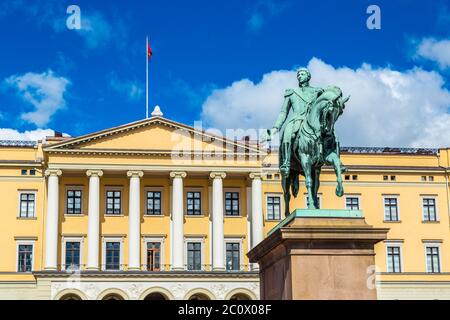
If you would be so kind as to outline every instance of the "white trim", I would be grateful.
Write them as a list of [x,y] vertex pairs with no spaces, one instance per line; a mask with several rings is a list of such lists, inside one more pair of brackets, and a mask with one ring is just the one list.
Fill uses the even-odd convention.
[[184,250],[183,260],[184,258],[183,264],[185,269],[188,270],[187,259],[187,243],[190,242],[199,242],[201,245],[200,249],[201,257],[201,271],[205,271],[205,258],[204,251],[205,241],[205,237],[192,236],[185,236],[184,239]]
[[[124,200],[124,187],[122,186],[104,186],[104,210],[103,214],[108,217],[113,216],[111,217],[118,216],[123,216],[124,214],[124,208],[123,204]],[[107,211],[107,192],[109,191],[119,191],[121,192],[120,201],[120,214],[108,214]]]
[[[204,188],[202,187],[184,187],[183,197],[184,206],[183,210],[185,218],[186,217],[190,217],[188,218],[195,217],[204,217],[208,214],[204,212],[204,202],[205,198],[204,193]],[[188,207],[187,198],[187,193],[190,192],[200,192],[200,215],[188,215],[187,212],[187,205]]]
[[[224,218],[242,217],[243,216],[242,211],[242,192],[240,187],[226,187],[224,188],[223,189],[223,210],[224,210],[223,214]],[[225,193],[227,192],[237,192],[238,194],[239,200],[238,198],[239,207],[239,211],[237,216],[230,215],[226,215],[226,204]]]
[[[403,249],[403,241],[401,240],[388,240],[384,241],[385,245],[385,249],[386,267],[386,272],[388,272],[394,274],[400,273],[404,272],[404,268]],[[390,272],[388,269],[388,247],[399,247],[400,261],[400,272]]]
[[[16,272],[18,273],[22,273],[27,274],[32,272],[36,269],[34,268],[35,256],[35,246],[36,240],[32,239],[22,239],[20,240],[16,240]],[[21,245],[31,245],[32,247],[31,266],[31,271],[29,272],[19,272],[19,246]]]
[[[400,196],[397,194],[391,194],[393,195],[387,194],[383,194],[382,197],[382,203],[383,213],[382,211],[383,217],[383,222],[400,222],[401,220],[400,200]],[[389,199],[393,198],[397,200],[397,220],[386,220],[385,211],[385,199],[389,198],[387,199]]]
[[[83,208],[84,200],[84,186],[80,185],[65,185],[64,192],[64,215],[67,216],[81,216],[85,215]],[[67,213],[67,203],[68,199],[67,197],[67,193],[69,190],[80,191],[81,191],[81,213],[77,214],[71,214]]]
[[[31,190],[25,189],[21,189],[19,190],[18,191],[18,209],[17,218],[22,219],[31,219],[36,218],[36,212],[37,196],[37,192],[39,192],[35,189],[29,189]],[[24,194],[33,194],[34,196],[34,208],[32,216],[26,217],[22,217],[21,214],[21,195]]]
[[[442,255],[442,244],[441,242],[433,241],[422,240],[423,242],[424,248],[425,268],[425,272],[429,274],[438,274],[443,272],[442,265],[443,256]],[[438,248],[439,264],[439,272],[436,272],[432,273],[428,271],[427,254],[426,250],[427,250],[428,247],[436,247]]]
[[[285,218],[284,213],[284,204],[283,193],[281,192],[268,192],[270,193],[265,193],[265,220],[268,221],[280,221],[284,219]],[[268,219],[268,197],[279,197],[280,199],[280,219]]]
[[143,270],[147,270],[148,266],[147,264],[148,258],[147,244],[150,242],[159,242],[160,244],[160,268],[161,272],[166,270],[164,260],[164,246],[165,236],[144,236],[143,243],[144,241],[144,247],[143,245],[144,251],[144,257]]
[[[164,187],[160,186],[148,186],[144,187],[144,209],[143,216],[148,217],[158,217],[165,216],[166,212],[166,209],[164,203]],[[161,214],[157,215],[155,215],[147,214],[147,210],[148,206],[147,201],[147,192],[160,192],[161,194],[160,202],[161,210]]]
[[[420,203],[421,213],[421,221],[426,223],[429,222],[440,222],[440,219],[438,207],[438,196],[436,195],[431,195],[421,194],[420,197],[421,205]],[[435,212],[436,220],[425,220],[424,217],[424,199],[434,199],[435,205]]]
[[80,260],[79,262],[80,266],[80,270],[83,269],[84,261],[84,254],[83,256],[84,250],[84,237],[82,236],[75,237],[73,236],[64,236],[63,234],[61,244],[61,270],[66,270],[66,264],[65,266],[66,256],[66,242],[79,242],[80,244]]
[[240,237],[229,237],[225,236],[224,239],[224,254],[225,270],[227,266],[226,255],[226,244],[229,243],[238,243],[239,245],[239,270],[230,270],[230,272],[235,271],[242,271],[244,270],[244,266],[243,261],[244,261],[243,244],[244,236]]
[[351,194],[345,194],[343,198],[344,198],[344,209],[347,210],[346,201],[347,203],[347,198],[357,198],[358,200],[358,210],[361,210],[361,194],[353,194],[349,193]]
[[[110,272],[121,271],[123,270],[124,262],[124,236],[120,237],[121,236],[115,237],[103,236],[102,239],[102,255],[101,270],[104,271]],[[109,242],[119,242],[120,244],[120,265],[119,270],[106,270],[106,243]]]

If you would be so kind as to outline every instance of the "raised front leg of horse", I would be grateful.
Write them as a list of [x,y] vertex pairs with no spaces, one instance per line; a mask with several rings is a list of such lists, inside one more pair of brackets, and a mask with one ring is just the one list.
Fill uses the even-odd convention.
[[337,179],[337,183],[336,192],[335,192],[338,197],[342,197],[344,193],[344,190],[342,181],[342,177],[341,175],[343,171],[342,172],[343,169],[341,165],[341,162],[338,155],[334,152],[331,152],[326,158],[326,162],[334,167],[335,172]]
[[301,155],[300,153],[301,164],[304,172],[305,178],[305,183],[307,190],[308,194],[307,199],[307,203],[308,209],[316,209],[314,202],[314,198],[313,194],[314,192],[312,174],[312,163],[311,158],[309,155],[302,153]]

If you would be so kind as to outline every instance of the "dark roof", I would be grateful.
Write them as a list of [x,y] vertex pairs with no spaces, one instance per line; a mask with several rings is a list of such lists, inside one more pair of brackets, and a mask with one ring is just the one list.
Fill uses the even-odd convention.
[[[408,148],[386,147],[341,147],[340,149],[342,153],[359,154],[400,154],[421,155],[437,155],[439,150],[435,148]],[[277,151],[279,147],[274,147],[272,146],[270,150],[273,151]]]
[[23,140],[0,140],[0,147],[33,147],[37,146],[37,141]]

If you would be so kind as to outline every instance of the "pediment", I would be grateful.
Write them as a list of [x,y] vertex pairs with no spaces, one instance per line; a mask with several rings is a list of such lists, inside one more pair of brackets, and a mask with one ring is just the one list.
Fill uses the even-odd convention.
[[131,152],[154,153],[168,153],[180,151],[200,152],[209,151],[228,153],[244,152],[250,154],[258,154],[261,152],[257,148],[223,138],[161,117],[154,117],[146,119],[101,131],[68,140],[46,147],[44,151],[53,152],[69,151],[90,152],[110,152],[114,153]]

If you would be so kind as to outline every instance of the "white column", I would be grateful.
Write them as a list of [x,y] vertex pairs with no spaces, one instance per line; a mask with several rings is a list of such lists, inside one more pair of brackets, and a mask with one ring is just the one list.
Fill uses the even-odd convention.
[[100,203],[100,178],[103,174],[102,170],[88,170],[86,173],[89,178],[89,187],[88,210],[88,250],[87,269],[95,271],[99,270],[99,255],[100,239],[99,235],[100,231],[100,211],[99,207]]
[[140,270],[140,225],[140,179],[143,175],[143,171],[128,171],[126,176],[130,177],[129,200],[129,223],[128,246],[129,251],[128,262],[128,270]]
[[263,225],[262,194],[262,188],[261,173],[250,173],[250,177],[252,180],[252,217],[251,221],[252,239],[252,248],[254,247],[262,241],[264,237]]
[[57,270],[57,259],[58,237],[59,211],[59,177],[62,173],[62,170],[46,170],[44,175],[48,177],[48,184],[46,225],[45,244],[45,270]]
[[213,179],[212,202],[212,245],[213,249],[212,253],[213,261],[213,271],[221,271],[225,270],[224,253],[224,215],[223,192],[223,185],[222,181],[226,176],[226,174],[222,172],[212,172],[209,176]]
[[184,270],[183,252],[184,248],[184,217],[183,194],[183,180],[186,176],[186,172],[171,172],[169,177],[173,178],[172,185],[172,223],[173,227],[172,240],[172,244],[171,242],[173,257],[172,266],[172,270]]

